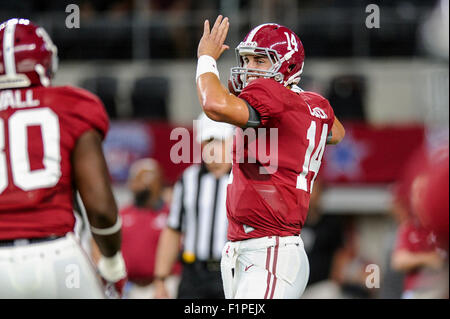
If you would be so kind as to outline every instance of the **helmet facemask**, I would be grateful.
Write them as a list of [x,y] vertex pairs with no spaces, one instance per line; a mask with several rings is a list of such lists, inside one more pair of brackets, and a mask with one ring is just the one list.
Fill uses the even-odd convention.
[[[235,92],[241,92],[248,84],[248,78],[254,76],[260,78],[272,78],[276,81],[282,83],[284,78],[283,74],[279,72],[281,65],[279,54],[273,49],[258,47],[248,43],[242,43],[235,49],[238,67],[231,68],[230,78]],[[266,57],[271,62],[271,67],[267,70],[248,68],[244,66],[243,56],[250,55]]]
[[46,48],[51,54],[50,61],[48,65],[44,66],[40,64],[35,64],[35,70],[38,75],[43,86],[49,86],[52,78],[54,77],[57,70],[59,62],[58,57],[58,50],[51,39],[49,35],[44,28],[40,27],[35,30],[37,35],[43,39]]
[[[231,68],[230,80],[231,84],[230,89],[234,89],[234,93],[240,93],[248,84],[249,77],[262,78],[271,78],[282,85],[291,89],[295,87],[299,82],[303,68],[304,56],[304,48],[298,36],[291,30],[283,26],[273,23],[266,23],[253,28],[235,50],[237,59],[237,67]],[[247,68],[244,62],[246,55],[259,56],[266,58],[270,61],[271,65],[267,70],[256,69]]]

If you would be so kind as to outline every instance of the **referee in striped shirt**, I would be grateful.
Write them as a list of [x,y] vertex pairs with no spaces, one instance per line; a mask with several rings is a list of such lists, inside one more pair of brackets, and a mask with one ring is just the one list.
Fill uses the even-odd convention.
[[231,170],[231,162],[230,158],[232,137],[235,128],[231,125],[210,120],[205,114],[201,114],[197,122],[197,141],[202,147],[202,163],[192,165],[186,169],[175,185],[169,218],[166,227],[163,231],[159,240],[155,269],[155,298],[170,298],[167,292],[165,281],[180,254],[180,242],[182,247],[181,254],[183,268],[176,298],[183,299],[224,298],[223,288],[220,269],[220,261],[223,248],[227,240],[226,191]]

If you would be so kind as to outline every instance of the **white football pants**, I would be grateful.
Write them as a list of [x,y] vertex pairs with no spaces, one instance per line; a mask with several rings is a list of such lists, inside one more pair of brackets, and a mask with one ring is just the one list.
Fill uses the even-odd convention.
[[29,244],[22,246],[0,247],[0,299],[7,298],[50,298],[54,299],[59,298],[65,299],[80,298],[105,298],[101,282],[95,271],[93,264],[77,242],[73,234],[69,233],[65,237],[40,243]]
[[222,252],[221,267],[225,298],[230,299],[299,299],[304,292],[309,276],[309,262],[300,236],[289,236],[285,237],[272,236],[233,242],[227,242]]

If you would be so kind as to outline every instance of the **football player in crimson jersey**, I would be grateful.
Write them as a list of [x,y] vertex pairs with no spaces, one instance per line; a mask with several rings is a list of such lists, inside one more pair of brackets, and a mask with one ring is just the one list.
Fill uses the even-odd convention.
[[393,195],[393,211],[399,222],[394,249],[391,258],[391,267],[395,270],[405,274],[403,287],[402,298],[410,299],[435,298],[448,298],[448,292],[448,206],[448,148],[433,149],[424,144],[419,146],[408,160],[395,185]]
[[[204,112],[213,120],[237,125],[233,150],[233,167],[227,194],[228,237],[229,241],[224,247],[221,265],[226,298],[299,298],[302,294],[309,277],[309,265],[300,234],[308,209],[311,191],[318,172],[326,143],[335,144],[341,141],[345,133],[344,128],[336,118],[328,101],[318,94],[301,90],[297,85],[303,68],[304,52],[303,46],[298,36],[286,27],[272,23],[256,26],[245,38],[236,49],[239,66],[231,69],[231,77],[228,90],[220,83],[216,61],[229,46],[224,45],[229,26],[228,18],[219,16],[211,30],[208,19],[204,25],[204,33],[199,43],[196,81],[199,100]],[[267,136],[271,143],[277,143],[276,154],[270,154],[276,164],[266,161],[263,154],[256,154],[255,149],[269,149],[263,143]],[[255,135],[244,133],[257,127]]]
[[[113,295],[119,295],[126,279],[125,265],[120,251],[121,237],[120,229],[121,225],[110,184],[109,175],[102,149],[102,140],[107,133],[109,122],[103,106],[99,99],[86,91],[69,86],[51,87],[50,82],[57,66],[57,50],[45,30],[24,19],[11,19],[0,25],[0,270],[0,298],[105,298],[104,288]],[[102,256],[98,269],[102,277],[98,277],[95,270],[73,235],[74,223],[73,203],[75,191],[79,191],[88,215],[92,232],[101,252]]]
[[425,228],[435,233],[439,247],[447,251],[449,250],[449,203],[448,199],[449,189],[449,145],[445,144],[432,154],[424,174],[423,192],[414,203],[416,212],[421,223]]

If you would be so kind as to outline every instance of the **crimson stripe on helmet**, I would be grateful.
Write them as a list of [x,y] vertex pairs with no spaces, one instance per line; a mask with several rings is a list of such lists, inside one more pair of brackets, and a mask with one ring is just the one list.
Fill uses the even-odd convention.
[[16,23],[10,21],[9,20],[6,24],[4,31],[3,42],[3,51],[5,71],[5,74],[10,75],[15,75],[16,73],[14,53],[14,45],[15,31]]

